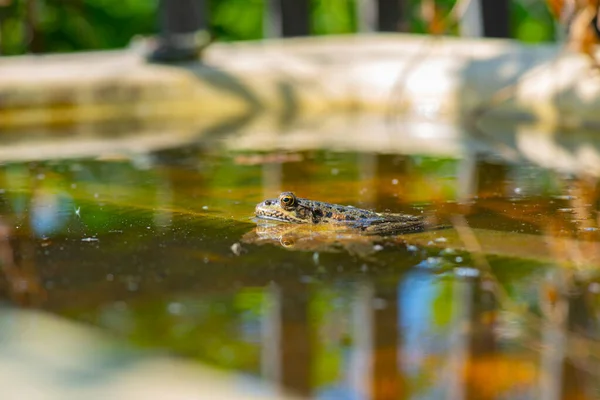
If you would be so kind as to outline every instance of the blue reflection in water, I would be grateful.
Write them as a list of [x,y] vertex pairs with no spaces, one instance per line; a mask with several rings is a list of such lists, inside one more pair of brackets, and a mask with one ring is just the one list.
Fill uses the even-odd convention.
[[[430,306],[434,299],[436,292],[435,277],[429,274],[420,271],[416,271],[406,275],[405,279],[399,283],[398,287],[399,309],[399,322],[402,335],[401,341],[405,352],[410,353],[404,355],[411,357],[423,351],[423,341],[428,339],[431,328],[431,308]],[[415,365],[412,362],[405,365],[411,373],[411,367]],[[409,354],[414,352],[418,353],[416,354]]]
[[[335,384],[324,387],[318,388],[315,397],[321,400],[366,400],[365,396],[348,380],[352,377],[350,376],[341,377],[340,381]],[[348,373],[352,368],[351,364],[356,356],[354,353],[362,350],[347,346],[343,346],[340,350],[342,353],[342,362],[341,368],[344,372]]]
[[73,199],[67,192],[47,192],[39,190],[35,192],[32,199],[30,215],[31,221],[31,226],[36,236],[41,237],[51,234],[62,228],[74,212],[74,206]]
[[[439,328],[434,325],[433,316],[433,302],[439,294],[439,276],[418,269],[409,272],[404,280],[398,284],[400,337],[401,349],[400,370],[407,379],[416,378],[429,368],[426,364],[431,355],[447,348],[447,342]],[[432,381],[428,387],[420,389],[425,391],[420,393],[412,393],[411,398],[416,399],[443,398],[444,391]]]
[[335,386],[322,390],[317,394],[316,398],[323,400],[362,400],[365,398],[354,391],[353,388],[346,386]]

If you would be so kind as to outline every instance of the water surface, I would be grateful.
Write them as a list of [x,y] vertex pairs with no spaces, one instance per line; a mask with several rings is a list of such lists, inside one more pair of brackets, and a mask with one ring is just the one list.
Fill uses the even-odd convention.
[[[137,156],[105,155],[93,158],[5,163],[0,168],[0,257],[3,267],[0,293],[5,300],[19,307],[35,307],[98,327],[137,346],[169,352],[229,370],[262,377],[302,395],[322,399],[391,399],[408,398],[531,399],[546,398],[593,399],[598,395],[598,326],[600,284],[596,272],[598,253],[598,181],[594,178],[568,175],[521,161],[511,163],[492,153],[475,153],[468,160],[463,156],[346,151],[304,150],[249,151],[187,145]],[[259,240],[251,217],[255,204],[286,189],[308,198],[372,209],[424,214],[460,224],[462,228],[378,241],[362,238],[295,237],[289,242],[276,235]]]

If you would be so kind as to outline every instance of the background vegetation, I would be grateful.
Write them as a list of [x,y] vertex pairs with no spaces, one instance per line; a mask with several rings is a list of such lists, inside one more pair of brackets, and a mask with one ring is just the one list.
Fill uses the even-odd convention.
[[[126,46],[133,36],[153,34],[157,29],[158,0],[0,0],[0,50],[2,54],[20,54],[30,52],[65,52],[82,50],[120,48]],[[263,19],[266,0],[208,0],[212,31],[223,41],[258,39],[263,36]],[[533,42],[553,40],[555,35],[554,23],[543,0],[512,0],[511,30],[514,37],[524,41]],[[355,9],[355,0],[312,0],[312,33],[318,35],[355,32],[357,28]],[[421,17],[420,0],[410,0],[409,29],[414,32],[427,32],[426,25]],[[456,0],[435,0],[441,11],[450,9]]]

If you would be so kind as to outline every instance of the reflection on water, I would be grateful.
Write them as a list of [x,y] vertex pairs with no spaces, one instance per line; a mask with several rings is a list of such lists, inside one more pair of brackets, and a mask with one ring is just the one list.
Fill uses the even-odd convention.
[[[597,180],[569,177],[527,164],[507,164],[480,155],[469,161],[449,158],[316,151],[224,154],[217,151],[189,147],[150,154],[143,162],[117,157],[94,160],[8,164],[0,167],[0,258],[2,262],[2,296],[16,305],[37,307],[102,327],[142,347],[159,348],[228,369],[261,376],[305,396],[327,399],[540,398],[592,399],[598,397],[600,284],[595,268],[599,258],[597,213],[599,196]],[[425,213],[445,218],[463,214],[472,230],[461,228],[381,240],[349,235],[300,232],[290,226],[269,230],[256,229],[251,219],[255,203],[289,189],[305,197],[392,212]]]

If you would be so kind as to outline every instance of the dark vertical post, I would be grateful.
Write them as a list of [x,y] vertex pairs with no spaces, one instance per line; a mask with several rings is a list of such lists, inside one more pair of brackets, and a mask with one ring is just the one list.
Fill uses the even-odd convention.
[[481,2],[481,10],[483,22],[484,37],[505,38],[510,37],[510,17],[509,0],[477,0]]
[[379,32],[396,32],[405,30],[403,24],[405,17],[404,12],[406,8],[406,0],[377,0],[377,27]]
[[281,33],[283,37],[308,36],[310,32],[310,4],[309,0],[280,0],[281,24]]
[[38,3],[32,0],[28,0],[26,7],[27,7],[26,21],[28,28],[29,38],[28,50],[32,53],[41,53],[43,50],[43,41],[38,28],[39,13],[38,12]]
[[185,34],[194,33],[200,30],[206,29],[207,23],[205,18],[206,12],[205,0],[160,0],[160,17],[161,32],[162,36],[168,38],[180,34]]
[[207,31],[207,6],[205,0],[160,0],[159,5],[160,41],[160,45],[149,58],[159,61],[177,61],[197,58],[202,47],[208,43],[208,37],[206,37],[204,44],[198,37],[198,32]]

